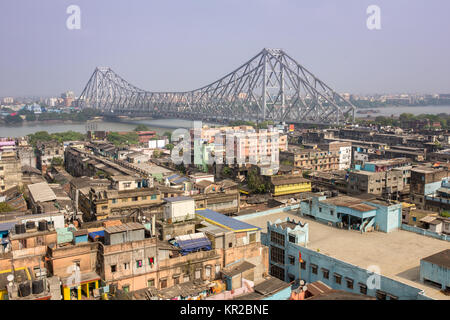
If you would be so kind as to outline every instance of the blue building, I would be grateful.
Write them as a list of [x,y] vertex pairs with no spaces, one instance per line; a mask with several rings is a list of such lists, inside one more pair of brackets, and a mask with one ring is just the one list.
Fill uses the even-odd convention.
[[334,226],[356,230],[362,232],[366,232],[371,228],[385,232],[389,232],[397,229],[401,227],[401,213],[402,207],[400,203],[392,203],[380,200],[375,200],[365,201],[357,198],[346,196],[341,196],[327,199],[325,196],[315,196],[307,200],[301,202],[300,206],[302,215],[313,217],[315,220],[330,224]]
[[288,220],[282,221],[278,220],[272,224],[268,221],[268,233],[260,235],[263,244],[269,247],[269,269],[271,275],[287,282],[297,281],[301,279],[307,283],[311,283],[319,280],[336,290],[343,290],[351,293],[368,295],[381,300],[428,300],[421,289],[413,287],[382,275],[375,274],[365,269],[307,248],[303,242],[308,240],[308,225]]
[[296,280],[295,271],[291,269],[299,254],[295,255],[286,254],[286,248],[288,243],[296,244],[305,246],[308,242],[309,236],[309,227],[307,223],[303,224],[287,218],[283,221],[279,219],[272,224],[267,221],[268,231],[270,228],[270,232],[261,235],[261,242],[269,247],[269,270],[270,274],[282,280],[290,282]]
[[420,265],[420,278],[421,282],[434,284],[440,286],[443,290],[450,291],[450,249],[448,249],[435,254],[422,259],[421,258]]

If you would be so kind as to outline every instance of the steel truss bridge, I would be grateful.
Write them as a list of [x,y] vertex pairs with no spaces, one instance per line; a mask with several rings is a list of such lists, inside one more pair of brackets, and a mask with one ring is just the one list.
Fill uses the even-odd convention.
[[215,82],[195,90],[183,92],[153,92],[140,89],[132,85],[109,68],[96,68],[76,103],[79,108],[94,108],[107,115],[150,116],[168,118],[182,118],[213,121],[244,120],[257,121],[271,120],[276,122],[328,124],[336,124],[354,121],[355,106],[336,92],[280,49],[263,49],[262,51],[238,68]]

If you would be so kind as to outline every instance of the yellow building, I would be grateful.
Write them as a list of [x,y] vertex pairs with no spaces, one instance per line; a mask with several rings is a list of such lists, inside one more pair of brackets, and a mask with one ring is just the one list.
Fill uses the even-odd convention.
[[311,182],[308,180],[300,176],[290,175],[279,175],[270,177],[270,190],[273,196],[277,196],[307,192],[311,192]]

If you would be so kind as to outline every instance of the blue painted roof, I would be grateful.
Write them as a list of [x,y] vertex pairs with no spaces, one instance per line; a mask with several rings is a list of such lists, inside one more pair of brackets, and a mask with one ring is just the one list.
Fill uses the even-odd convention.
[[241,221],[228,216],[222,214],[209,209],[197,209],[195,214],[212,223],[220,226],[226,229],[231,230],[237,232],[242,231],[261,230],[261,228],[255,226]]
[[188,181],[188,179],[189,178],[184,177],[174,180],[170,181],[177,184],[185,181]]
[[170,180],[180,177],[179,175],[175,174],[173,175],[172,175],[166,178],[169,180]]

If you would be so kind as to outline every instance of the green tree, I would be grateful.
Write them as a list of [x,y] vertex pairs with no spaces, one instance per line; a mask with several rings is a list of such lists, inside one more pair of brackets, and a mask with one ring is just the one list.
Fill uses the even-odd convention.
[[51,162],[51,166],[59,166],[59,167],[63,165],[64,164],[64,160],[60,157],[56,157],[52,158]]
[[165,148],[166,149],[172,151],[174,147],[174,145],[170,143],[166,145]]
[[257,170],[254,168],[248,172],[247,181],[248,179],[248,186],[251,191],[255,193],[266,193],[269,189],[267,185],[262,176],[258,174]]
[[133,130],[137,132],[138,131],[150,131],[150,129],[147,125],[141,124],[140,124]]
[[34,113],[30,113],[26,115],[26,121],[36,121],[36,117]]
[[0,212],[9,212],[14,211],[14,208],[13,208],[5,202],[1,202],[0,205]]
[[167,131],[165,132],[164,132],[163,136],[167,136],[170,142],[171,140],[172,132],[168,131]]

